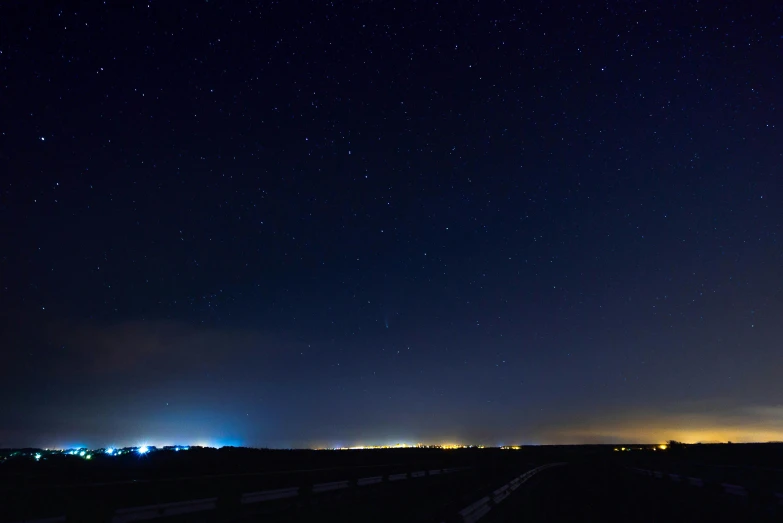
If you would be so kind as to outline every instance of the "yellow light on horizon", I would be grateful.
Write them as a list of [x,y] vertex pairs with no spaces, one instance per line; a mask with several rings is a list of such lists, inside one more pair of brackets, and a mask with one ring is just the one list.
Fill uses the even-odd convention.
[[662,444],[657,447],[662,450],[665,450],[669,447],[665,444]]

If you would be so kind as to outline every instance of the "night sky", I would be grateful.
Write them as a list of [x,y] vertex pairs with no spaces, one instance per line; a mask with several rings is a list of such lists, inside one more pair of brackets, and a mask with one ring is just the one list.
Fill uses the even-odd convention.
[[198,443],[280,447],[407,443],[541,444],[546,443],[783,440],[783,8],[773,2],[556,2],[444,1],[202,2],[84,2],[81,9],[12,1],[0,10],[0,447]]

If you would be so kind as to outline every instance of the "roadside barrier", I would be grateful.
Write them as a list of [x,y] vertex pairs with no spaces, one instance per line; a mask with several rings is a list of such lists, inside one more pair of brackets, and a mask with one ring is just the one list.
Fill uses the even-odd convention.
[[[295,498],[302,495],[311,494],[315,495],[333,491],[365,486],[387,482],[395,482],[408,479],[460,472],[471,467],[452,467],[442,469],[422,470],[409,473],[403,473],[313,484],[302,487],[293,487],[258,491],[242,494],[240,498],[240,505],[246,505],[290,498]],[[201,512],[210,511],[218,509],[220,498],[215,497],[193,500],[117,509],[106,521],[113,523],[130,523],[140,521],[146,521]],[[53,517],[31,520],[25,520],[25,523],[64,523],[68,520],[66,516]]]
[[540,466],[529,471],[515,478],[508,483],[496,489],[491,493],[472,503],[463,509],[458,514],[457,521],[465,523],[473,523],[479,520],[485,515],[496,505],[505,499],[515,490],[531,478],[536,474],[549,468],[563,465],[566,463],[553,463]]
[[[669,478],[670,480],[692,486],[701,488],[705,487],[719,490],[726,494],[744,498],[749,498],[753,493],[747,488],[743,486],[729,483],[710,483],[705,481],[701,478],[688,477],[659,471],[632,467],[627,468],[638,474],[650,477],[661,479]],[[771,499],[776,500],[778,505],[783,506],[783,493],[772,493]]]

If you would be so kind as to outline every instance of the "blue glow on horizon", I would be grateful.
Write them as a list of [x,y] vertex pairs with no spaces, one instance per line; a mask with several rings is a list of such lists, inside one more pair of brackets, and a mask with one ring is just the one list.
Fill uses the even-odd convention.
[[217,449],[225,447],[242,447],[243,445],[240,440],[232,440],[228,439],[224,440],[220,439],[210,440],[200,441],[190,444],[194,446],[209,448],[215,448]]

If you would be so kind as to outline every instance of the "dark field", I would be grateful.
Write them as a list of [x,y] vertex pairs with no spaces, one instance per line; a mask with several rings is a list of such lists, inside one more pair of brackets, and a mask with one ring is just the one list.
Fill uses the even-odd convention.
[[[97,455],[90,461],[60,455],[48,460],[10,460],[0,465],[0,519],[3,523],[61,516],[61,521],[138,521],[139,515],[119,516],[116,509],[207,498],[212,505],[208,510],[162,518],[147,514],[147,520],[222,522],[237,521],[394,521],[417,522],[463,521],[459,511],[540,464],[566,461],[566,465],[544,470],[523,483],[489,511],[480,521],[781,521],[783,501],[775,496],[783,491],[783,445],[697,445],[654,452],[648,449],[618,452],[607,446],[524,447],[519,450],[483,449],[403,449],[335,451],[281,451],[238,449],[192,449],[186,452],[157,452],[141,457],[134,455],[111,457]],[[250,503],[241,494],[297,487],[292,495]],[[699,487],[687,478],[699,478]],[[732,485],[730,494],[722,484]]]
[[714,488],[696,487],[670,481],[640,476],[614,464],[576,462],[564,467],[548,470],[536,476],[523,488],[488,514],[482,521],[488,523],[513,522],[558,522],[571,521],[604,523],[615,522],[712,522],[764,522],[781,521],[783,517],[783,506],[776,506],[770,503],[755,505],[753,500],[731,495]]

